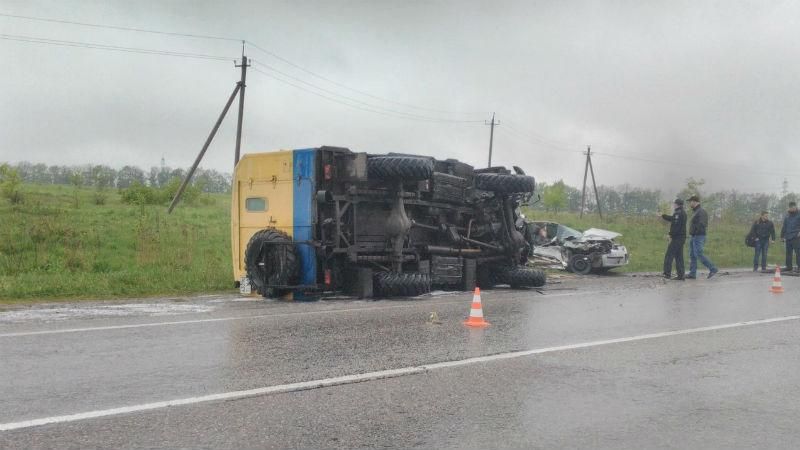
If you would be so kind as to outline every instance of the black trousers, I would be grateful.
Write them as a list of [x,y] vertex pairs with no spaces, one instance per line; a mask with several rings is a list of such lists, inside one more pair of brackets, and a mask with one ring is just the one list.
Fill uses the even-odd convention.
[[685,273],[684,260],[684,252],[683,248],[687,237],[683,236],[681,237],[673,237],[670,241],[667,248],[664,261],[663,272],[665,274],[671,274],[673,259],[675,262],[676,273],[679,278],[683,278]]
[[793,268],[793,260],[792,256],[794,252],[796,263],[797,261],[797,267],[800,267],[800,238],[796,238],[791,240],[786,240],[785,244],[786,248],[786,266],[789,270]]

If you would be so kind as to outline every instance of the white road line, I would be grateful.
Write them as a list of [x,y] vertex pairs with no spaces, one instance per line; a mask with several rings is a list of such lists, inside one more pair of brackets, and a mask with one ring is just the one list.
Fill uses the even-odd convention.
[[8,431],[45,425],[63,423],[166,408],[168,407],[224,400],[230,400],[272,394],[293,392],[404,376],[425,373],[431,371],[480,363],[511,359],[534,355],[623,343],[743,327],[798,320],[800,315],[788,316],[663,332],[611,339],[497,354],[460,360],[358,374],[244,390],[236,391],[114,408],[67,415],[55,416],[23,421],[0,424],[0,431]]
[[[450,301],[445,302],[428,300],[419,302],[411,301],[398,305],[391,305],[376,307],[350,308],[282,313],[259,314],[255,315],[190,320],[157,322],[134,324],[95,327],[75,328],[8,333],[0,334],[0,338],[4,338],[71,333],[117,330],[164,326],[234,321],[302,315],[324,314],[391,309],[410,308],[420,306],[427,306],[461,304],[469,305],[472,297],[472,293],[464,293],[470,297],[466,300]],[[594,292],[571,292],[558,294],[546,294],[547,298],[570,296],[582,294],[590,294]],[[498,300],[505,300],[513,297],[506,297]]]
[[[56,334],[129,329],[151,327],[219,322],[245,320],[275,317],[281,317],[310,314],[321,314],[376,310],[402,308],[406,308],[419,305],[419,303],[412,304],[396,305],[381,307],[372,307],[339,309],[282,313],[261,314],[246,316],[240,316],[191,320],[158,322],[134,324],[94,327],[61,329],[10,333],[0,334],[0,338]],[[444,302],[438,304],[457,303],[462,302]]]

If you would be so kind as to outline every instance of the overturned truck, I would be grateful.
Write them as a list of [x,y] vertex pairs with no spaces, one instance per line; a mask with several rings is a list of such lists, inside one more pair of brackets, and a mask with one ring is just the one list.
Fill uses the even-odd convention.
[[531,198],[535,185],[534,179],[515,166],[514,173],[502,167],[479,169],[458,161],[403,154],[371,155],[335,146],[244,155],[234,170],[232,197],[232,235],[234,279],[243,290],[250,288],[267,297],[311,297],[324,293],[341,292],[363,298],[423,295],[433,289],[468,290],[477,285],[485,289],[504,283],[514,288],[543,286],[546,278],[542,271],[525,267],[531,249],[520,230],[519,206]]

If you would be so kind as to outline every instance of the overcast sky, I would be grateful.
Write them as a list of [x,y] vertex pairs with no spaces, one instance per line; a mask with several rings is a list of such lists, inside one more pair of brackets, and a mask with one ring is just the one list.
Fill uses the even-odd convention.
[[[247,73],[243,152],[335,145],[377,153],[393,151],[459,158],[477,166],[486,166],[490,129],[482,122],[497,112],[493,163],[520,166],[543,182],[563,179],[571,185],[581,185],[585,147],[591,144],[598,184],[629,184],[663,189],[668,197],[690,177],[705,178],[710,188],[779,193],[784,176],[793,191],[800,191],[800,101],[800,2],[664,1],[333,1],[34,1],[0,0],[0,13],[118,26],[246,39],[308,71],[303,71],[249,45],[246,53],[259,64],[252,67],[295,84],[305,91],[252,70]],[[61,164],[157,165],[163,155],[170,167],[189,167],[240,75],[232,62],[241,55],[240,42],[172,36],[0,17],[0,34],[222,56],[226,61],[173,57],[0,40],[0,161],[28,161]],[[229,172],[232,167],[236,111],[233,107],[202,166]]]

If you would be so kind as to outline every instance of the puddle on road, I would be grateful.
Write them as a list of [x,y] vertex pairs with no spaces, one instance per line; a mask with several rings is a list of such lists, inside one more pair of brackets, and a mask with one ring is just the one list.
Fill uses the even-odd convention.
[[4,312],[0,312],[0,323],[10,323],[32,321],[55,321],[80,318],[138,316],[144,315],[155,316],[166,316],[193,313],[203,313],[213,311],[215,307],[199,304],[149,303],[139,303],[135,304],[81,306],[62,306],[43,308],[19,310]]

